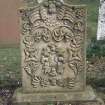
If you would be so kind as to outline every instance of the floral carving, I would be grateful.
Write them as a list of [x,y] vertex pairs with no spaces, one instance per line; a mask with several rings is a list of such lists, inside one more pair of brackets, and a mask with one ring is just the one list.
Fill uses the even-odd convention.
[[42,38],[44,40],[42,41],[49,42],[51,39],[51,33],[49,29],[42,27],[40,27],[34,30],[31,31],[33,31],[32,34],[33,35],[34,35],[35,42],[37,42],[41,41]]
[[79,19],[84,17],[85,16],[85,12],[87,12],[83,9],[85,8],[80,8],[82,9],[78,8],[76,10],[76,17],[79,18]]
[[[85,11],[84,7],[69,6],[58,2],[56,1],[46,1],[41,4],[35,7],[21,11],[22,15],[22,46],[23,61],[22,59],[23,67],[23,72],[25,72],[27,76],[26,79],[31,82],[30,86],[34,89],[32,90],[38,90],[43,89],[41,90],[47,89],[49,90],[54,89],[59,91],[59,89],[63,88],[71,90],[78,90],[78,88],[79,87],[79,89],[82,88],[84,82],[85,76],[85,50],[84,46],[85,42],[84,37],[85,39],[85,22],[84,24],[85,16]],[[84,76],[84,77],[82,82],[81,76]],[[76,85],[80,84],[80,87],[79,86]],[[28,78],[29,75],[30,78]]]
[[69,41],[70,37],[74,36],[73,35],[73,33],[68,27],[64,27],[63,26],[56,28],[53,32],[53,39],[58,42],[64,39],[65,41]]
[[82,22],[80,21],[76,21],[74,24],[74,30],[82,32],[84,31],[84,26]]

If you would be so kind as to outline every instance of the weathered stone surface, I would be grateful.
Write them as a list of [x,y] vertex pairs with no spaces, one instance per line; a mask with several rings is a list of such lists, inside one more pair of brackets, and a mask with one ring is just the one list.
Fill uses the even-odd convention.
[[20,9],[21,17],[21,28],[22,26],[21,35],[21,44],[22,62],[22,66],[23,88],[19,90],[16,91],[14,95],[14,103],[18,104],[33,105],[40,103],[57,102],[67,102],[88,101],[90,102],[96,100],[97,98],[94,92],[91,87],[86,87],[86,39],[86,10],[85,6],[80,6],[63,4],[60,0],[43,0],[43,2],[36,6]]
[[105,38],[105,0],[100,0],[99,14],[98,24],[98,28],[97,31],[98,29],[97,34],[97,39],[100,40],[104,40]]
[[56,2],[48,0],[39,5],[35,7],[28,8],[24,8],[20,10],[21,14],[21,25],[22,29],[21,40],[22,62],[23,85],[23,90],[27,92],[62,92],[77,91],[81,91],[85,89],[86,83],[85,85],[86,79],[86,57],[85,50],[86,44],[85,46],[86,28],[86,10],[85,6],[78,6],[63,4],[60,2],[56,1]]
[[85,90],[86,91],[80,92],[82,91],[78,92],[61,92],[63,93],[59,92],[55,92],[49,93],[50,92],[42,93],[25,93],[21,91],[23,90],[17,90],[14,96],[14,103],[38,103],[53,102],[57,101],[60,102],[65,102],[72,101],[70,102],[82,101],[80,102],[87,101],[93,101],[97,99],[97,98],[93,90],[89,85]]

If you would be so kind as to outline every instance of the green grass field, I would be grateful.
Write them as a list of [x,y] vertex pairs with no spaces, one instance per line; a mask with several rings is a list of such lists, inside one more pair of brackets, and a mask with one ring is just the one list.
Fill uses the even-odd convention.
[[0,48],[0,87],[4,86],[8,86],[12,84],[12,85],[14,84],[10,82],[14,82],[14,80],[20,80],[21,76],[20,77],[21,73],[20,69],[21,61],[20,52],[19,47],[5,47],[3,48],[4,47]]

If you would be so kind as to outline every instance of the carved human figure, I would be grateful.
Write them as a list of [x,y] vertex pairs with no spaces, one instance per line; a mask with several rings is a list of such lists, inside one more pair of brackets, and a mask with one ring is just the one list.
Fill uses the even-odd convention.
[[56,66],[56,52],[57,46],[55,44],[51,43],[47,45],[49,46],[48,47],[50,50],[50,66],[54,66],[52,67]]
[[41,58],[42,65],[42,69],[43,69],[45,74],[48,74],[53,77],[57,76],[57,74],[60,75],[62,75],[64,71],[65,57],[65,51],[57,47],[55,44],[51,43],[47,45],[47,47],[42,49]]
[[47,48],[43,48],[42,51],[41,56],[42,54],[41,58],[42,68],[43,71],[44,69],[44,74],[48,74],[50,72],[50,68],[49,55],[50,57],[49,53],[49,49]]
[[49,58],[46,57],[46,59],[43,55],[42,59],[43,65],[42,69],[44,70],[44,74],[48,74],[50,71],[50,69]]
[[59,57],[58,60],[58,62],[57,67],[58,65],[57,72],[59,74],[63,74],[64,70],[63,62],[62,62],[64,58],[63,57]]
[[65,50],[61,48],[56,49],[58,50],[57,53],[57,73],[61,75],[62,73],[63,75],[64,70],[65,58]]

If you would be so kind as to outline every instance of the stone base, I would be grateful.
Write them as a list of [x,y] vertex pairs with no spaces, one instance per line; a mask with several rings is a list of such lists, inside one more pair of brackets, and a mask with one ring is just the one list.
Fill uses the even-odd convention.
[[65,93],[67,92],[62,93],[58,92],[60,93],[57,92],[53,93],[45,93],[47,92],[43,93],[45,92],[41,93],[22,93],[22,89],[18,89],[15,93],[13,97],[13,103],[17,105],[27,105],[28,102],[28,105],[37,105],[34,103],[46,103],[51,102],[49,103],[58,102],[93,102],[97,100],[97,97],[93,89],[89,86],[87,86],[86,90],[83,92],[75,92]]

